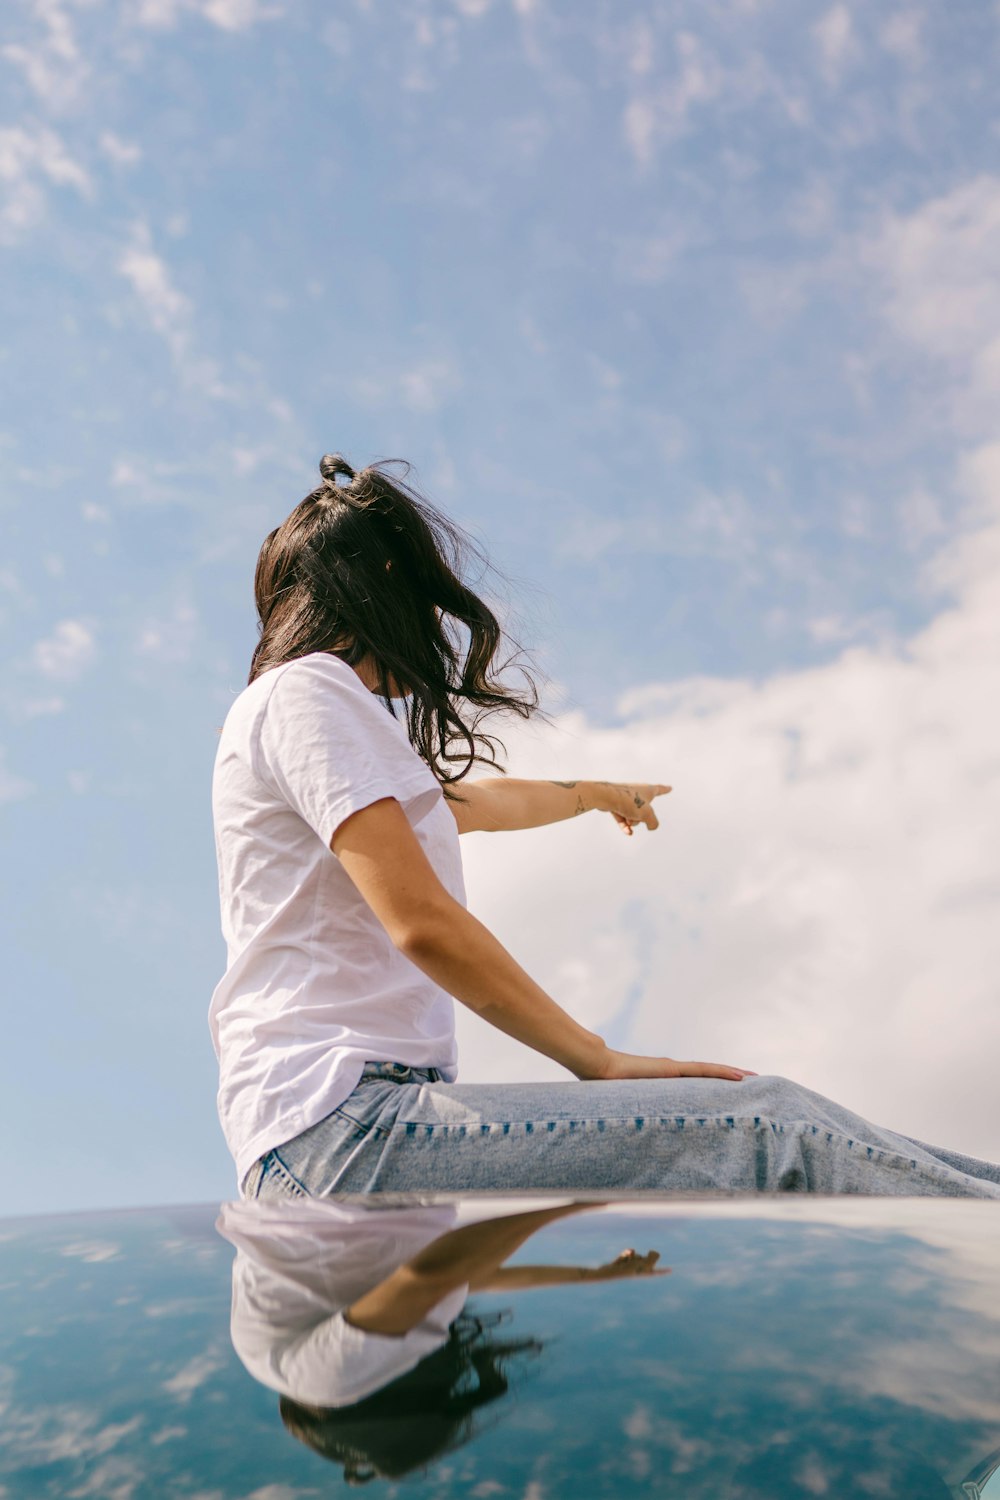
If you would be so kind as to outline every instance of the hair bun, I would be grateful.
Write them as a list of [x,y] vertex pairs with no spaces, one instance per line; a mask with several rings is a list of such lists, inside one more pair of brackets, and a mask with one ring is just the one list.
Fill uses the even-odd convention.
[[326,454],[321,458],[319,467],[322,477],[330,483],[335,484],[338,475],[345,475],[349,481],[355,479],[355,472],[340,453]]

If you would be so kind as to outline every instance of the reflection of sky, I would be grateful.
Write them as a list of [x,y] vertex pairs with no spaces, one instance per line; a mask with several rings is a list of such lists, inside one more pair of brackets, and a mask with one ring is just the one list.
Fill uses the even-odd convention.
[[[509,1309],[511,1335],[540,1339],[545,1347],[469,1446],[445,1458],[426,1479],[406,1481],[406,1494],[555,1500],[559,1497],[674,1495],[689,1500],[877,1496],[916,1500],[954,1493],[930,1482],[934,1473],[956,1486],[1000,1441],[1000,1253],[996,1214],[944,1204],[869,1206],[851,1224],[808,1219],[803,1208],[771,1218],[676,1207],[660,1217],[626,1205],[565,1220],[540,1231],[514,1258],[529,1263],[599,1264],[629,1245],[660,1251],[671,1277],[475,1297],[474,1309]],[[228,1342],[231,1249],[213,1234],[214,1209],[0,1224],[0,1482],[11,1499],[75,1493],[128,1499],[157,1494],[279,1498],[347,1492],[337,1470],[292,1440],[280,1426],[274,1395],[247,1378]]]

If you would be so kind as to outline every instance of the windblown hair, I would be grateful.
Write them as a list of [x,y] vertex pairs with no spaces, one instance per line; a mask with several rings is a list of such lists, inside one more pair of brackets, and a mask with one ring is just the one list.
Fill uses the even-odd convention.
[[466,1444],[488,1424],[479,1413],[511,1392],[511,1377],[540,1355],[543,1345],[537,1339],[507,1340],[495,1337],[491,1330],[510,1315],[497,1312],[482,1318],[463,1312],[451,1327],[446,1345],[426,1356],[413,1370],[348,1408],[316,1408],[304,1406],[283,1395],[279,1402],[280,1417],[290,1434],[324,1458],[342,1466],[344,1478],[350,1486],[428,1472],[436,1461]]
[[[256,568],[254,589],[261,636],[253,654],[249,682],[278,665],[319,650],[334,653],[353,667],[367,660],[376,676],[379,694],[395,715],[393,692],[403,692],[409,742],[445,786],[464,777],[477,762],[496,767],[502,742],[479,728],[484,717],[501,710],[526,718],[539,711],[538,687],[512,641],[488,606],[461,578],[470,557],[488,566],[477,544],[404,481],[412,466],[398,460],[383,460],[355,472],[340,454],[327,454],[319,464],[323,480],[263,542]],[[517,690],[501,677],[515,661],[524,681]],[[496,658],[506,644],[513,649],[497,666]],[[403,478],[389,477],[401,465]]]

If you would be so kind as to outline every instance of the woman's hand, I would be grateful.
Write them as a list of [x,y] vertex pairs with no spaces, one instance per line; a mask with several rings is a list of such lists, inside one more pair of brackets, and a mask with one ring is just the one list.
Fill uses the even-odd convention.
[[590,805],[595,809],[609,812],[627,835],[631,836],[635,825],[641,822],[651,830],[659,826],[658,819],[652,805],[653,798],[669,793],[672,787],[662,784],[618,783],[600,781],[586,783],[589,793]]
[[758,1075],[751,1070],[697,1061],[679,1061],[669,1058],[659,1058],[635,1055],[607,1049],[601,1063],[601,1072],[577,1074],[580,1078],[599,1078],[605,1080],[681,1077],[706,1077],[737,1081]]

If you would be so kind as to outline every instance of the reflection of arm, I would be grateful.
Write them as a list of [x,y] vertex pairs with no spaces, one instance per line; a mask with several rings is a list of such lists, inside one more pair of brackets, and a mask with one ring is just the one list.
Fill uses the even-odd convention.
[[355,1301],[344,1313],[345,1321],[366,1331],[391,1336],[402,1336],[418,1325],[447,1294],[464,1285],[479,1289],[492,1285],[502,1263],[536,1231],[553,1220],[592,1205],[576,1204],[553,1209],[537,1210],[464,1226],[439,1237],[370,1291]]
[[634,1250],[624,1250],[614,1261],[597,1267],[524,1265],[512,1267],[501,1266],[483,1279],[470,1281],[470,1291],[495,1291],[533,1288],[587,1282],[602,1282],[640,1276],[659,1276],[670,1274],[667,1269],[655,1270],[660,1254],[653,1249],[644,1255],[637,1255]]

